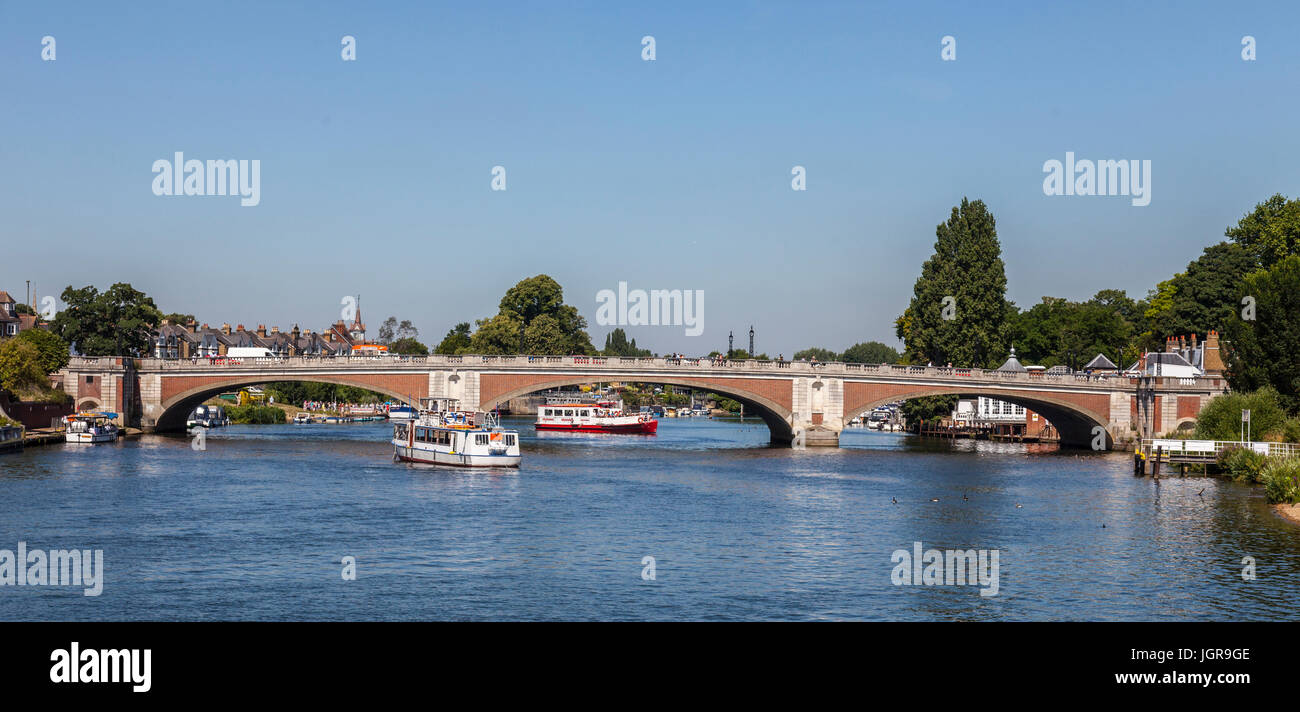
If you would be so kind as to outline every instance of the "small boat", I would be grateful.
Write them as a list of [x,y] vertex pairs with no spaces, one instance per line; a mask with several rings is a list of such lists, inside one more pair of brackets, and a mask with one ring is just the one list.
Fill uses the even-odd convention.
[[311,414],[305,411],[301,411],[294,415],[292,422],[294,424],[311,424],[313,421]]
[[193,410],[187,420],[187,428],[196,427],[214,428],[229,425],[230,421],[222,406],[214,406],[200,405]]
[[654,434],[657,430],[658,421],[648,412],[626,414],[614,403],[606,400],[594,403],[576,403],[549,405],[539,408],[535,427],[539,431],[595,432],[602,433],[635,434]]
[[66,425],[65,434],[65,441],[71,443],[90,443],[111,442],[116,440],[119,434],[119,429],[112,421],[118,417],[117,413],[99,412],[83,412],[66,416],[64,420]]
[[400,420],[408,421],[413,420],[419,415],[413,407],[405,405],[392,406],[388,410],[388,418],[395,421]]
[[395,460],[420,463],[475,467],[519,467],[521,458],[517,431],[502,429],[496,417],[490,413],[422,411],[415,420],[399,420],[394,423],[393,443]]
[[891,415],[890,411],[886,408],[877,408],[869,415],[868,422],[868,428],[878,430],[884,430],[890,419]]

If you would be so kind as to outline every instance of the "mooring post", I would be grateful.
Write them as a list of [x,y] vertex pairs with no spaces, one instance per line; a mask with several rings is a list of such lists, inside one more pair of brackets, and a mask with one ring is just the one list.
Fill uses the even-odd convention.
[[1157,447],[1152,471],[1153,477],[1158,479],[1159,475],[1163,447]]

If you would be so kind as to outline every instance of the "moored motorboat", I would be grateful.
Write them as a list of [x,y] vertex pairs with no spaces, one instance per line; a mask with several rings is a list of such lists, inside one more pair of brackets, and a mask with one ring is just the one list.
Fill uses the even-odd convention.
[[200,405],[193,410],[187,420],[187,428],[196,427],[214,428],[228,425],[230,421],[222,406],[212,405]]
[[406,421],[413,420],[419,415],[413,407],[405,405],[398,405],[396,406],[391,406],[386,413],[389,419],[395,421],[402,420]]

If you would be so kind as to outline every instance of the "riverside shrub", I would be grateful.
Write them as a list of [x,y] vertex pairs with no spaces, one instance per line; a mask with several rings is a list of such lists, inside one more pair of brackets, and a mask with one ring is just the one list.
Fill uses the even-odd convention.
[[1271,503],[1300,504],[1300,458],[1273,458],[1267,463],[1262,473],[1262,478],[1265,488],[1267,500]]

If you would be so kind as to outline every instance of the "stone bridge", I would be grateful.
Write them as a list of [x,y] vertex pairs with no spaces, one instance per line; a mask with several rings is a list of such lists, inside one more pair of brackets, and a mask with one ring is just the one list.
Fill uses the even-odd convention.
[[106,358],[74,358],[59,375],[78,408],[104,408],[127,414],[128,423],[150,431],[181,431],[190,410],[213,396],[239,387],[276,381],[312,381],[362,387],[413,404],[426,397],[457,398],[464,409],[490,410],[521,395],[567,385],[615,381],[681,385],[738,400],[767,423],[773,443],[836,446],[845,423],[883,403],[931,395],[987,396],[1018,404],[1045,416],[1057,429],[1065,446],[1090,447],[1099,426],[1106,432],[1106,445],[1161,434],[1193,420],[1208,400],[1228,389],[1221,376],[1194,379],[1011,373],[980,369],[887,365],[740,360],[564,356],[431,356],[371,357],[197,360]]

